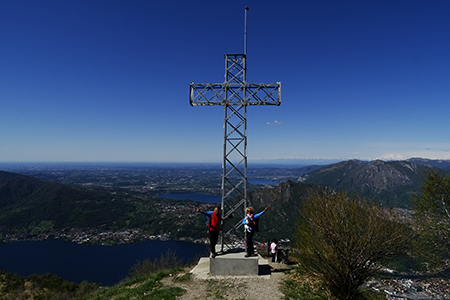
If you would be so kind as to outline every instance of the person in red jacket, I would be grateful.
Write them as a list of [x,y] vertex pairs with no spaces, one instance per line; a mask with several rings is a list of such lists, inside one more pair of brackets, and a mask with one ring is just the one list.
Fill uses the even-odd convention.
[[201,213],[207,216],[208,218],[208,228],[210,241],[211,253],[211,258],[215,258],[217,254],[216,253],[215,247],[218,241],[219,231],[220,233],[221,221],[222,219],[220,213],[220,207],[215,207],[214,211],[206,211],[208,212],[203,211],[196,207],[196,211]]

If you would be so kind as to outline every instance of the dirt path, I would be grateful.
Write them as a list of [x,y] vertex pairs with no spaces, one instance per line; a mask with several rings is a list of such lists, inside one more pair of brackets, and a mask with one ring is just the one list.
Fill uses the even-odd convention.
[[285,264],[270,263],[271,271],[270,275],[258,276],[229,276],[213,277],[209,279],[200,279],[190,275],[190,280],[178,280],[185,274],[191,272],[188,268],[185,273],[179,274],[176,278],[170,277],[166,278],[161,282],[167,285],[177,286],[186,290],[185,294],[177,299],[182,300],[228,299],[233,300],[243,299],[248,300],[265,300],[282,299],[284,295],[280,290],[280,286],[286,275],[284,273],[288,268]]

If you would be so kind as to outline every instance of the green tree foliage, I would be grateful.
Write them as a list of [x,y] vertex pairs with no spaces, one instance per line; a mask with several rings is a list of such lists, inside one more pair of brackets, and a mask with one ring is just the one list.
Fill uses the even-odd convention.
[[442,265],[444,259],[449,257],[450,235],[450,176],[446,175],[440,175],[434,172],[428,174],[419,195],[413,198],[413,204],[414,212],[413,216],[415,227],[419,236],[415,244],[417,252],[422,259],[430,269],[434,269]]
[[329,290],[332,295],[338,299],[356,299],[365,298],[358,287],[380,271],[382,262],[398,256],[405,252],[411,236],[409,228],[399,223],[394,211],[387,210],[359,198],[349,198],[345,192],[338,192],[330,191],[319,193],[315,191],[311,193],[302,206],[298,225],[296,229],[297,240],[296,245],[299,251],[298,259],[301,265],[308,271],[317,275]]

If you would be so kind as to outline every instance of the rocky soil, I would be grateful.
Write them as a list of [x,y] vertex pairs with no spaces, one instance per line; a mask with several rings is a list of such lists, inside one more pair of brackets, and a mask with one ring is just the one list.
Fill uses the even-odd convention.
[[180,274],[175,277],[167,277],[161,282],[168,285],[181,287],[187,291],[177,299],[182,300],[228,299],[233,300],[264,300],[283,299],[283,294],[281,290],[282,281],[285,277],[285,271],[289,269],[287,265],[276,263],[269,263],[270,267],[270,271],[267,275],[257,276],[212,276],[206,279],[195,276],[195,274],[189,275],[184,275],[189,273],[193,267]]

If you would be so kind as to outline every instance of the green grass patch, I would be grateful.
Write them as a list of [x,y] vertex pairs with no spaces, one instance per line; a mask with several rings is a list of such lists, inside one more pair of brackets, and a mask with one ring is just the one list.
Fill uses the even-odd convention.
[[133,299],[171,300],[179,296],[180,296],[185,292],[182,288],[166,286],[159,281],[163,278],[177,271],[175,270],[162,270],[154,273],[150,275],[146,275],[129,280],[112,287],[102,289],[90,295],[78,299],[81,300],[101,300],[116,299],[118,300]]
[[178,282],[183,282],[190,281],[192,277],[192,273],[187,273],[183,275],[176,275],[173,279],[173,281]]
[[283,282],[282,290],[285,296],[284,300],[327,300],[328,298],[326,291],[319,287],[314,284],[303,283],[299,283],[298,281],[292,279],[288,279]]

